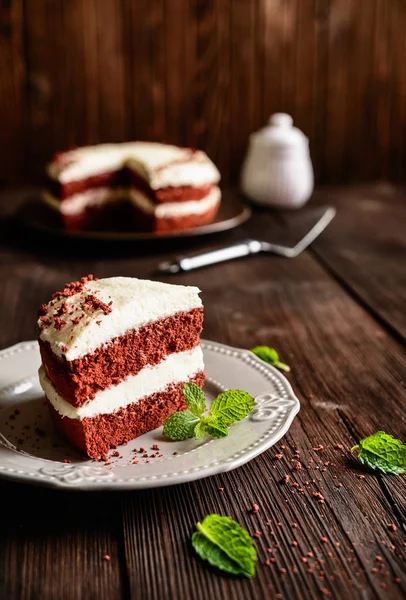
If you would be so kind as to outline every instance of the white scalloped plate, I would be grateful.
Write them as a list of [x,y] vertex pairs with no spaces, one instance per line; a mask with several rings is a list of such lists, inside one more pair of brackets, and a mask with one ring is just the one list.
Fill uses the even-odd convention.
[[[86,460],[68,446],[54,431],[42,391],[37,380],[37,370],[41,362],[36,341],[21,343],[0,352],[0,476],[19,481],[67,489],[88,490],[136,489],[156,487],[183,483],[234,469],[249,461],[276,443],[288,430],[301,405],[286,378],[277,370],[256,358],[252,353],[212,342],[202,341],[207,377],[205,389],[209,402],[222,390],[231,388],[244,389],[255,397],[255,405],[251,414],[243,421],[232,426],[228,437],[217,439],[206,438],[200,442],[193,440],[173,442],[164,439],[160,428],[118,448],[119,457],[109,456],[108,463]],[[148,458],[136,450],[145,447]],[[152,450],[153,445],[159,445],[159,451]]]

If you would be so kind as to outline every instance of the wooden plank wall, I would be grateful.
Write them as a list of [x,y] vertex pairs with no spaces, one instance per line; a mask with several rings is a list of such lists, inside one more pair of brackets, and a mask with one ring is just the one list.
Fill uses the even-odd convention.
[[406,0],[0,0],[0,183],[28,181],[39,177],[44,161],[55,151],[79,144],[137,139],[162,140],[205,148],[219,166],[225,182],[236,181],[249,134],[263,125],[274,110],[291,112],[298,126],[309,136],[318,182],[335,182],[377,179],[406,180]]

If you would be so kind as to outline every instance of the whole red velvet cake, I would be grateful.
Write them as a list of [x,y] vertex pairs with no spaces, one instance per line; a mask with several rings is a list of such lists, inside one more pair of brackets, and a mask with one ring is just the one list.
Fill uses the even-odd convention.
[[191,381],[202,387],[204,382],[204,367],[200,341],[203,318],[203,307],[196,288],[123,277],[116,277],[98,280],[89,276],[65,286],[63,290],[54,294],[50,302],[41,306],[38,322],[42,364],[39,371],[40,382],[47,398],[56,424],[72,445],[93,458],[104,455],[108,450],[158,427],[172,412],[187,409],[182,391],[184,383]]
[[43,196],[44,201],[61,215],[65,227],[70,230],[113,228],[124,224],[126,228],[159,232],[190,228],[209,223],[215,218],[222,197],[218,185],[221,176],[214,165],[203,151],[164,144],[145,142],[118,143],[83,147],[57,154],[47,167],[47,188]]

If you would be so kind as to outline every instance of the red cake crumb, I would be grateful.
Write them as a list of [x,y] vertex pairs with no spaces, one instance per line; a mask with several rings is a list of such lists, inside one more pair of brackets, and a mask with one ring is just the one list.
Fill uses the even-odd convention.
[[100,310],[106,315],[112,312],[112,311],[111,307],[103,302],[98,298],[94,295],[89,295],[85,298],[84,302],[89,305],[89,306],[95,310],[101,309]]
[[84,286],[88,281],[97,280],[91,273],[89,275],[80,279],[80,281],[77,281],[66,284],[63,290],[55,292],[52,297],[53,299],[58,300],[65,297],[66,298],[70,297],[79,293],[83,290]]
[[323,495],[319,492],[315,492],[311,495],[316,498],[317,498],[320,503],[324,503],[325,501],[325,499]]
[[393,531],[397,531],[397,527],[394,523],[390,523],[386,525],[388,526],[387,527]]
[[55,310],[54,317],[59,317],[66,313],[67,311],[67,305],[64,301],[56,311]]
[[61,330],[63,326],[65,326],[67,322],[66,321],[60,317],[55,317],[54,320],[54,326],[56,330]]
[[318,452],[324,449],[323,445],[320,444],[319,446],[312,448],[315,452]]
[[40,317],[43,316],[45,316],[47,314],[48,310],[47,304],[43,303],[40,307],[38,313]]
[[259,510],[259,505],[257,504],[253,504],[252,508],[252,512],[255,513],[257,513]]
[[40,316],[39,319],[40,320],[42,324],[46,325],[50,325],[51,324],[51,320],[49,316]]
[[112,560],[111,559],[110,555],[106,554],[102,557],[104,559],[102,560],[108,561]]

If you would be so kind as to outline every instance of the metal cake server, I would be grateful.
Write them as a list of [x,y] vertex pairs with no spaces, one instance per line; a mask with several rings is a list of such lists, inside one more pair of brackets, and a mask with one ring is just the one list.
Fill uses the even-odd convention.
[[[172,262],[166,261],[159,264],[158,271],[165,273],[173,273],[184,272],[226,261],[262,252],[274,254],[289,258],[293,258],[297,256],[309,246],[324,230],[334,217],[336,213],[336,208],[329,206],[324,206],[313,209],[307,209],[296,214],[292,220],[296,221],[289,225],[280,243],[274,243],[253,239],[246,239],[229,246],[190,256],[181,257]],[[290,240],[294,240],[293,244]]]

